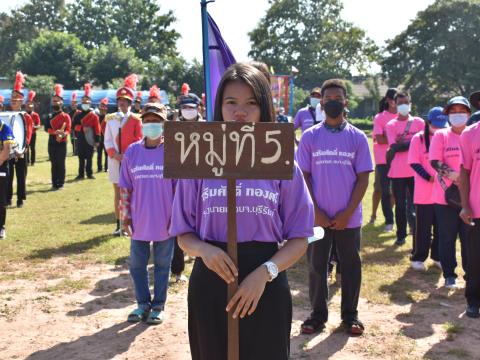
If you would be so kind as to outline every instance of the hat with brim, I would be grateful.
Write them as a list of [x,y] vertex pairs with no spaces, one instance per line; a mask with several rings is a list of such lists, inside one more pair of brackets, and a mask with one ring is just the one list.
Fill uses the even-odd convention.
[[195,107],[199,106],[201,101],[199,97],[196,94],[192,93],[188,93],[190,94],[182,95],[180,96],[179,101],[179,106],[184,106]]
[[477,91],[471,94],[469,99],[472,106],[476,107],[475,108],[480,110],[480,91]]
[[448,124],[448,117],[444,112],[444,111],[443,107],[438,106],[431,109],[428,114],[427,117],[428,122],[433,126],[437,128],[446,128]]
[[469,111],[471,111],[471,107],[470,103],[468,99],[462,96],[457,96],[452,98],[448,101],[446,108],[445,106],[444,110],[444,114],[449,114],[451,107],[455,105],[462,105],[466,107]]
[[166,122],[167,118],[167,111],[166,107],[162,104],[156,103],[147,103],[143,108],[141,118],[142,116],[142,120],[146,115],[152,114],[155,115],[159,117]]
[[315,89],[314,87],[310,93],[311,96],[315,94],[321,95],[321,88],[317,87],[315,87]]

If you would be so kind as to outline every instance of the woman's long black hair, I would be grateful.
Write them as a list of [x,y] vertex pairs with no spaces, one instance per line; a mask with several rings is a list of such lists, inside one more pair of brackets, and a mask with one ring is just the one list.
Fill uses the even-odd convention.
[[389,109],[389,107],[387,99],[389,99],[394,100],[395,96],[398,91],[396,88],[389,88],[386,93],[384,97],[380,100],[379,105],[379,112],[382,112]]

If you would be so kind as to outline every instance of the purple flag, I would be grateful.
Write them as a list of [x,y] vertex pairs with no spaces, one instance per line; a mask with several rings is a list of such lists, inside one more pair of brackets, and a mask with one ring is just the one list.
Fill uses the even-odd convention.
[[[208,33],[209,59],[210,79],[211,93],[207,95],[207,100],[212,104],[211,109],[213,109],[218,85],[224,72],[228,67],[236,62],[236,61],[230,49],[222,37],[218,27],[210,15],[208,13]],[[207,118],[209,118],[209,114],[207,114]]]

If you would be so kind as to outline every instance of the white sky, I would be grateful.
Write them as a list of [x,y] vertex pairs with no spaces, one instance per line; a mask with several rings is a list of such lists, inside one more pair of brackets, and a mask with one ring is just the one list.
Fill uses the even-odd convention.
[[[385,41],[393,37],[405,29],[416,14],[434,2],[434,0],[344,0],[344,18],[365,30],[368,36],[374,40],[378,45],[383,45]],[[268,8],[268,0],[217,0],[208,5],[209,12],[219,27],[223,37],[231,49],[237,61],[247,60],[250,47],[248,32],[254,29],[256,25]],[[172,9],[177,17],[176,29],[182,36],[177,45],[179,52],[188,60],[195,58],[202,60],[200,0],[157,0],[163,10]],[[17,7],[26,2],[25,0],[0,0],[0,11],[5,11]]]

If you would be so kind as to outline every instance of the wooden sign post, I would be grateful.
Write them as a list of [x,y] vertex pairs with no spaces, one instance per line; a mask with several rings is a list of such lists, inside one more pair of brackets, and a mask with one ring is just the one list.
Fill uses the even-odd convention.
[[[293,175],[294,153],[294,135],[293,124],[262,123],[218,122],[165,122],[164,145],[165,153],[164,174],[165,178],[188,179],[203,179],[201,178],[227,179],[227,208],[228,228],[227,253],[238,268],[237,249],[236,192],[236,179],[291,179]],[[234,309],[228,313],[228,360],[239,360],[239,320],[232,317]],[[238,279],[228,285],[228,302],[238,290]]]

